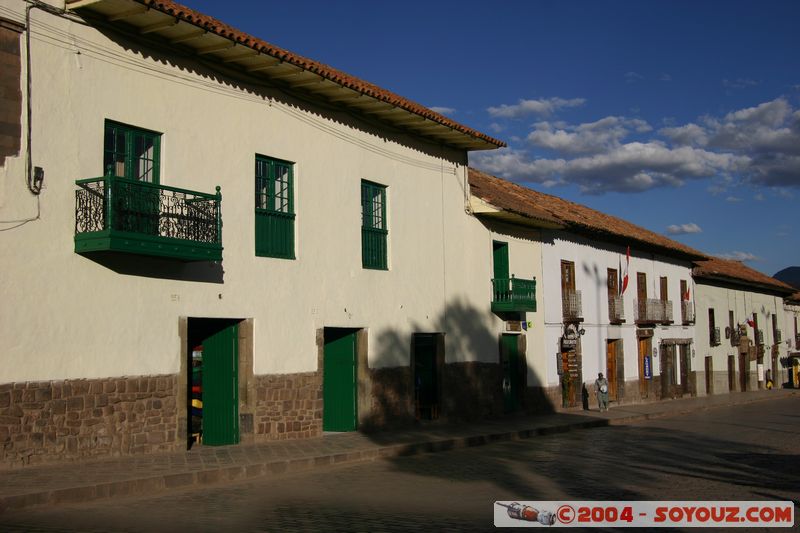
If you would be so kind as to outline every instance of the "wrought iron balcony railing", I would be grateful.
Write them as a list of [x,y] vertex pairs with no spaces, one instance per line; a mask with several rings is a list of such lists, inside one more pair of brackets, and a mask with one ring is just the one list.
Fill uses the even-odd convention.
[[665,323],[672,322],[673,311],[672,306],[672,301],[656,299],[634,300],[635,322],[654,323]]
[[690,324],[695,322],[694,309],[693,304],[691,300],[681,300],[681,315],[683,324]]
[[609,296],[609,323],[621,323],[625,321],[624,310],[624,304],[622,296]]
[[504,311],[517,312],[536,311],[536,279],[530,280],[514,277],[513,274],[511,278],[496,278],[492,279],[493,294],[491,307],[493,311]]
[[564,320],[574,320],[582,318],[582,310],[581,291],[566,291],[562,293],[562,315]]
[[709,330],[710,337],[709,340],[711,346],[717,346],[721,344],[721,332],[719,326]]
[[80,253],[103,251],[113,251],[172,258],[187,261],[218,261],[222,259],[221,223],[221,199],[220,188],[216,187],[216,194],[209,194],[113,176],[76,180],[75,252]]

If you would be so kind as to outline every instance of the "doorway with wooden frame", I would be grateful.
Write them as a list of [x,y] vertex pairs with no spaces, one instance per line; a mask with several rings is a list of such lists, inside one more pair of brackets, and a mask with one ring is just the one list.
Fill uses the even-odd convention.
[[736,355],[729,355],[727,367],[728,367],[728,380],[729,392],[734,392],[736,389]]
[[675,398],[676,394],[677,384],[675,364],[675,351],[676,346],[673,344],[662,344],[660,352],[660,364],[661,399],[671,398]]
[[624,361],[623,340],[619,339],[607,339],[606,359],[607,379],[609,383],[609,400],[619,402],[623,399],[625,386],[624,375]]
[[649,387],[648,383],[652,377],[652,362],[651,358],[652,348],[652,337],[640,337],[638,340],[638,352],[639,374],[639,388],[640,398],[645,399],[649,397]]
[[696,395],[692,383],[691,354],[690,345],[686,344],[680,344],[678,347],[680,382],[679,390],[681,395],[684,395],[688,394],[694,396]]
[[749,388],[749,353],[746,351],[744,351],[739,353],[739,379],[740,391],[743,392],[747,391]]
[[195,443],[214,446],[236,444],[240,442],[239,421],[239,326],[241,319],[230,319],[189,318],[187,335],[188,359],[187,393],[188,447]]
[[444,333],[414,333],[412,339],[412,352],[413,384],[415,408],[415,416],[417,420],[434,420],[439,418],[441,399],[441,385],[444,361]]
[[519,341],[520,335],[506,334],[501,334],[500,357],[503,374],[502,384],[504,404],[504,413],[510,413],[518,411],[522,405],[522,394],[524,390],[524,382],[525,374],[524,359],[519,348]]
[[357,329],[345,328],[326,328],[324,330],[323,369],[323,431],[355,431],[357,427],[358,405],[357,344]]

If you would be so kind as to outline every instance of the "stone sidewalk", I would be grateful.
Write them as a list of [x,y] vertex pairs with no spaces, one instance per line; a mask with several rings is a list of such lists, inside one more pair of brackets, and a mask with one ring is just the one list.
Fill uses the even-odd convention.
[[497,420],[466,424],[436,424],[413,429],[366,434],[356,432],[326,434],[319,438],[222,447],[198,446],[189,451],[36,466],[0,471],[0,511],[36,506],[160,492],[181,488],[227,482],[336,465],[355,463],[389,457],[444,451],[506,440],[514,440],[578,429],[620,424],[723,406],[741,404],[800,395],[800,389],[745,392],[634,405],[613,406],[609,412],[573,410],[538,416],[510,416]]

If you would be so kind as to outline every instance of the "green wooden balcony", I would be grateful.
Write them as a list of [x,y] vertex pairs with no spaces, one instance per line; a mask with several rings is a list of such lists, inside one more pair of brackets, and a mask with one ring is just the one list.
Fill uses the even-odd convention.
[[496,278],[492,279],[493,294],[491,308],[495,312],[536,312],[536,280],[530,280],[512,277],[510,278]]
[[75,253],[111,251],[176,259],[182,261],[220,261],[222,257],[221,224],[221,194],[218,186],[215,195],[113,176],[76,180]]

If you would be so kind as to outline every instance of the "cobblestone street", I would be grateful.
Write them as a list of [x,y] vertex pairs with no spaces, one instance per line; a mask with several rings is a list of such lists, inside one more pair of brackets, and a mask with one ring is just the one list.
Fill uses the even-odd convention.
[[491,530],[494,500],[717,500],[800,500],[800,410],[797,398],[784,398],[631,424],[578,431],[440,453],[390,459],[347,467],[332,467],[305,473],[163,494],[159,496],[98,501],[85,504],[24,510],[0,516],[0,529],[10,531],[282,531],[291,530],[320,531]]

